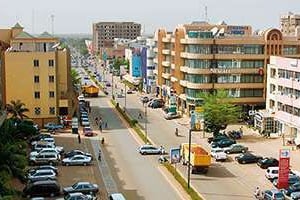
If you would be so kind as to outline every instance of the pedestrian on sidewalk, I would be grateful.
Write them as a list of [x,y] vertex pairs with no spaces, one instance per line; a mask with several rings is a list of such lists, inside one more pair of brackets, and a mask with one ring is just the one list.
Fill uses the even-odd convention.
[[141,112],[139,112],[138,119],[143,119]]
[[106,130],[108,127],[108,123],[106,121],[104,126]]
[[102,133],[102,123],[103,123],[101,119],[99,121],[99,129]]
[[78,141],[79,145],[81,142],[81,138],[79,132],[78,134]]
[[95,120],[96,125],[98,125],[99,121],[98,117],[96,117]]
[[98,160],[101,161],[101,149],[99,148],[98,156]]

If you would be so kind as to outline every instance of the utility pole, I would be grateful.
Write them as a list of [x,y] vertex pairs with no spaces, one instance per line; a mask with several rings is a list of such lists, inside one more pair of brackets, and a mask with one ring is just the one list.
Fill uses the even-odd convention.
[[147,103],[145,103],[145,133],[146,139],[146,143],[148,143],[147,129]]
[[188,156],[188,188],[190,188],[190,172],[191,174],[190,169],[190,158],[191,154],[190,156],[191,152],[191,137],[192,129],[189,129],[189,139],[188,144],[189,146],[188,147],[189,151]]
[[124,111],[126,111],[126,101],[127,103],[126,98],[127,98],[126,93],[127,95],[126,89],[126,85],[124,81],[124,86],[125,98]]

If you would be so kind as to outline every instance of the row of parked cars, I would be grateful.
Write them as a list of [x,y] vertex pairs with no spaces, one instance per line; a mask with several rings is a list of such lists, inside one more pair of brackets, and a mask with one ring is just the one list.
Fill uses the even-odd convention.
[[85,105],[85,101],[83,100],[79,102],[80,119],[81,124],[83,128],[83,134],[86,136],[94,136],[94,132],[91,127],[91,125],[89,119],[89,115],[87,110],[88,110]]
[[29,163],[36,166],[29,169],[26,174],[27,182],[26,186],[23,191],[23,196],[28,198],[33,197],[43,197],[48,196],[53,197],[64,193],[64,199],[68,200],[85,199],[94,199],[94,195],[99,191],[98,185],[87,182],[78,182],[69,187],[61,188],[60,184],[58,183],[57,178],[59,175],[58,168],[54,166],[61,162],[63,166],[64,165],[86,165],[91,163],[93,159],[92,155],[77,149],[65,152],[63,147],[55,146],[55,140],[52,135],[46,134],[39,134],[31,139],[30,142],[32,147],[32,151],[29,155]]
[[[239,139],[242,137],[237,134],[238,131],[235,131],[234,135],[226,134],[220,134],[215,137],[208,138],[208,141],[211,145],[211,156],[215,158],[218,161],[223,161],[227,160],[227,155],[235,153],[241,153],[233,158],[240,164],[255,163],[261,168],[266,170],[265,175],[267,179],[271,181],[275,188],[277,187],[278,180],[279,166],[278,168],[279,162],[276,158],[268,157],[264,157],[250,153],[248,147],[240,144],[237,144],[235,139]],[[261,199],[268,199],[300,199],[300,173],[291,169],[288,180],[289,184],[289,188],[279,190],[275,189],[266,190],[262,192]]]

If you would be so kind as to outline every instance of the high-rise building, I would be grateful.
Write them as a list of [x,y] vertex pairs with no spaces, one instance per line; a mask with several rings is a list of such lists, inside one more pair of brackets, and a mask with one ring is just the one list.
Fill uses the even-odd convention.
[[242,105],[247,109],[251,107],[264,107],[265,103],[266,73],[267,65],[269,62],[270,55],[280,55],[295,58],[300,58],[300,42],[299,38],[290,36],[284,36],[278,29],[269,29],[259,33],[252,34],[251,26],[245,26],[227,25],[223,22],[217,25],[209,24],[205,22],[199,22],[190,24],[178,26],[173,32],[168,32],[164,29],[158,29],[155,34],[156,46],[155,50],[156,54],[155,60],[157,67],[157,83],[159,88],[158,92],[162,97],[167,99],[171,96],[176,96],[177,105],[179,110],[189,113],[188,111],[194,108],[196,104],[201,104],[202,100],[199,93],[222,89],[227,90],[234,103]]
[[266,110],[259,111],[255,116],[255,121],[254,125],[262,132],[264,132],[267,134],[276,134],[280,135],[284,134],[284,138],[287,140],[294,141],[298,146],[300,143],[300,60],[275,56],[271,56],[270,60],[270,64],[268,64],[267,73],[267,82],[266,105]]
[[131,39],[131,40],[135,39],[139,36],[141,35],[141,24],[140,24],[133,22],[101,22],[97,23],[93,23],[93,44],[94,52],[102,54],[105,51],[109,56],[111,50],[114,46],[114,39],[117,38]]
[[41,125],[51,121],[57,121],[58,116],[67,116],[71,117],[74,113],[75,109],[75,105],[70,72],[71,68],[70,63],[70,57],[69,50],[60,48],[58,39],[45,32],[38,36],[34,36],[24,31],[18,23],[10,29],[0,29],[0,42],[7,44],[5,52],[3,52],[1,59],[2,76],[4,85],[3,98],[4,103],[6,104],[13,100],[21,100],[29,110],[28,117],[32,119]]
[[284,15],[281,16],[280,19],[281,30],[284,35],[300,35],[300,15],[298,14],[294,14],[290,12],[288,14]]

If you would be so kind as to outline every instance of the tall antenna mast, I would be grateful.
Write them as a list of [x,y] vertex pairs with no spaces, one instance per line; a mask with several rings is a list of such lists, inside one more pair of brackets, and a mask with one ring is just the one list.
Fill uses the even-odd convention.
[[208,22],[208,10],[206,4],[205,7],[205,21]]
[[51,17],[51,23],[52,35],[54,35],[54,19],[55,17],[52,13],[50,17]]

